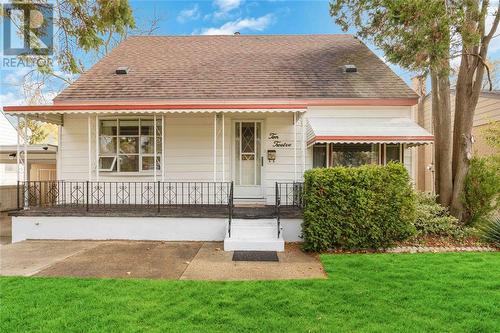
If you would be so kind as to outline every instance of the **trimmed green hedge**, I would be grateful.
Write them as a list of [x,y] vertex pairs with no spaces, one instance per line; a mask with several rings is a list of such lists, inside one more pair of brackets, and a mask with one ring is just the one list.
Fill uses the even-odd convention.
[[332,248],[354,249],[369,248],[383,248],[408,238],[415,234],[415,195],[410,182],[410,178],[404,166],[398,163],[391,163],[386,166],[378,166],[370,165],[353,168],[343,167],[310,170],[305,173],[305,191],[304,195],[305,203],[303,229],[304,249],[314,251],[322,251]]

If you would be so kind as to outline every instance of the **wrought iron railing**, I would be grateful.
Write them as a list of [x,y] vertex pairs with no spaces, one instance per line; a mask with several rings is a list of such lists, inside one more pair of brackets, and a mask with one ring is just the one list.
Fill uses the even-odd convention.
[[278,181],[275,185],[275,210],[277,222],[277,233],[279,239],[281,232],[281,207],[293,207],[302,209],[304,206],[304,200],[303,196],[304,188],[304,184],[301,182],[290,182],[286,183],[284,182],[278,183]]
[[231,230],[233,213],[234,205],[234,195],[233,182],[231,182],[230,189],[230,194],[228,200],[229,200],[228,207],[228,236],[231,237]]
[[19,195],[18,208],[43,207],[84,207],[87,211],[110,207],[146,207],[159,210],[165,207],[188,205],[215,206],[232,206],[232,182],[120,182],[98,181],[29,181],[27,182],[18,182],[18,191]]

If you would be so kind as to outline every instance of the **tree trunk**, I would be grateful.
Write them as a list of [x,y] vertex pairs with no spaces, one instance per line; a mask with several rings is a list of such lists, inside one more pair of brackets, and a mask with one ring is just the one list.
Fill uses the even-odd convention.
[[481,5],[481,9],[470,7],[467,11],[465,17],[468,26],[475,26],[481,38],[476,45],[465,47],[462,51],[461,62],[457,79],[456,94],[455,117],[454,133],[455,141],[453,149],[453,192],[450,211],[453,215],[463,222],[463,216],[464,210],[461,196],[464,189],[465,179],[469,170],[469,163],[472,156],[472,129],[475,109],[481,92],[484,73],[486,69],[486,62],[489,44],[495,34],[500,22],[500,3],[496,4],[497,10],[491,27],[488,33],[486,33],[486,19],[489,3],[488,1],[483,1],[480,5],[477,1],[476,6]]
[[448,207],[451,201],[453,189],[452,172],[452,136],[451,117],[450,94],[450,83],[446,69],[443,75],[441,71],[431,71],[432,95],[433,99],[432,104],[433,110],[434,130],[435,148],[434,146],[435,172],[436,192],[438,196],[438,201],[441,205]]
[[[455,103],[454,145],[453,150],[453,192],[450,209],[450,213],[462,221],[464,210],[461,196],[463,192],[465,180],[469,169],[469,164],[472,157],[472,131],[474,115],[482,85],[482,80],[484,72],[484,66],[475,56],[463,55],[461,60],[461,64],[457,80]],[[472,52],[478,53],[477,49]]]
[[440,178],[440,160],[438,154],[440,150],[440,121],[439,104],[438,81],[438,77],[431,71],[431,89],[432,103],[431,107],[432,119],[432,123],[434,138],[434,185],[435,193],[439,194],[440,186],[439,188]]

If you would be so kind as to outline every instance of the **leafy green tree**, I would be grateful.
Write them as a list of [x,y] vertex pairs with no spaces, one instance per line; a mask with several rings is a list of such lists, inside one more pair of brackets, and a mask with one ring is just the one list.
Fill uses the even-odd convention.
[[[486,18],[491,5],[489,0],[362,0],[335,0],[330,3],[330,14],[345,31],[355,27],[358,36],[373,43],[383,51],[388,61],[424,75],[429,75],[431,79],[433,120],[435,137],[435,163],[436,189],[440,203],[449,207],[454,216],[462,218],[463,206],[460,199],[471,156],[472,122],[482,84],[485,71],[490,74],[486,61],[489,44],[498,26],[500,18],[500,4],[496,5],[492,27],[486,30]],[[460,56],[460,65],[457,76],[455,110],[455,120],[451,119],[450,94],[450,60]]]
[[[53,140],[57,140],[57,126],[52,124],[48,124],[33,120],[28,119],[27,124],[28,144],[40,144],[47,143],[49,138],[52,137]],[[20,119],[18,128],[22,137],[24,134],[25,123],[24,119]]]

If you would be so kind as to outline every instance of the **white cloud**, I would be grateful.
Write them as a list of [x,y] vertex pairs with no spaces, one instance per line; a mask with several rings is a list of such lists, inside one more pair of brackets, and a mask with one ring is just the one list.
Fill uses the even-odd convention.
[[226,13],[239,7],[243,2],[243,0],[215,0],[214,3],[219,9],[220,12],[226,12]]
[[234,11],[240,7],[243,4],[244,0],[214,0],[213,5],[218,8],[217,9],[214,13],[207,16],[204,18],[208,19],[212,17],[218,20],[231,18],[232,14],[234,14]]
[[202,29],[201,35],[229,35],[246,30],[262,31],[272,24],[274,20],[274,16],[272,14],[268,14],[257,18],[249,18],[239,19],[234,21],[230,21],[217,28],[215,27]]
[[187,22],[188,21],[195,20],[199,19],[201,15],[198,4],[196,4],[191,8],[187,8],[181,11],[177,17],[177,21],[181,23]]
[[21,105],[25,104],[25,100],[22,96],[18,96],[20,95],[13,92],[8,92],[4,94],[0,94],[0,104],[3,106],[12,106]]

